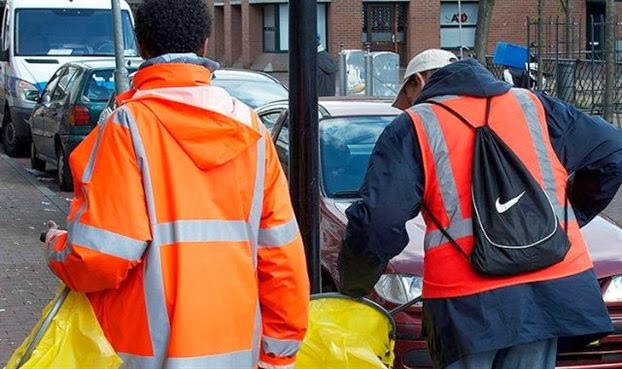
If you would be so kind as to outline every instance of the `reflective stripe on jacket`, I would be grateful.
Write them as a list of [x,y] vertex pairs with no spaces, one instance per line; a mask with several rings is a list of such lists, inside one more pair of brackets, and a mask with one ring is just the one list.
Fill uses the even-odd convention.
[[139,70],[134,79],[135,89],[120,97],[125,103],[103,125],[96,128],[70,156],[76,191],[68,219],[69,229],[50,240],[48,256],[51,269],[72,289],[87,292],[95,312],[107,337],[129,368],[253,368],[259,365],[280,368],[291,368],[307,327],[309,288],[301,239],[291,206],[287,184],[268,134],[253,111],[220,88],[209,86],[212,73],[198,62],[155,64]]
[[[436,218],[465,251],[469,253],[473,245],[472,213],[470,188],[472,163],[471,159],[474,147],[474,131],[445,110],[437,106],[423,103],[414,106],[407,111],[413,121],[422,153],[425,178],[423,201]],[[426,213],[422,213],[426,223],[423,295],[427,298],[442,298],[464,296],[512,285],[559,278],[579,273],[590,268],[592,264],[571,207],[568,205],[568,232],[571,248],[563,261],[546,269],[510,277],[482,277],[474,272],[466,258],[453,247],[437,228]],[[554,152],[550,141],[543,108],[537,97],[527,90],[513,89],[507,93],[491,99],[490,126],[498,135],[519,157],[550,198],[563,225],[567,173]],[[434,98],[457,111],[474,124],[483,124],[485,119],[485,98],[446,96]]]

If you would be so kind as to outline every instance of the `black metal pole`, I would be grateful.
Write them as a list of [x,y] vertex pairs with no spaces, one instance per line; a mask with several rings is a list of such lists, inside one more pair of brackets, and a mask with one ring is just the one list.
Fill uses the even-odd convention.
[[289,141],[290,145],[289,176],[290,194],[306,251],[307,263],[312,293],[321,293],[321,273],[319,239],[319,183],[318,126],[318,102],[316,82],[317,48],[316,40],[317,18],[317,1],[313,0],[289,1],[289,117]]

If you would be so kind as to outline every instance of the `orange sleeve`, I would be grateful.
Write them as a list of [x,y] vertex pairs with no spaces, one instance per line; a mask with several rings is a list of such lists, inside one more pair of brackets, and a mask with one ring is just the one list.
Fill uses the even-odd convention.
[[303,244],[293,212],[286,179],[280,164],[273,144],[267,136],[264,198],[259,238],[258,259],[258,268],[259,290],[263,327],[262,345],[260,355],[260,367],[289,368],[295,360],[295,356],[306,331],[308,322],[308,305],[310,292]]
[[47,245],[48,264],[54,273],[71,289],[86,292],[91,292],[118,287],[127,276],[129,271],[141,262],[142,255],[151,237],[149,222],[142,182],[142,177],[135,153],[132,139],[129,129],[115,122],[114,113],[103,126],[96,127],[70,155],[70,166],[73,175],[75,191],[68,218],[68,233],[60,232],[50,239]]

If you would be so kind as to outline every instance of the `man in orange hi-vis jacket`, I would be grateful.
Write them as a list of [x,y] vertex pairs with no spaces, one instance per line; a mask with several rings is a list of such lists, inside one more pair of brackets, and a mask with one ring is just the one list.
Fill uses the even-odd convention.
[[136,34],[144,63],[133,78],[133,89],[118,97],[120,106],[103,125],[96,128],[70,156],[75,192],[68,219],[68,231],[57,230],[51,222],[46,244],[49,267],[70,289],[86,292],[107,339],[122,358],[125,368],[157,369],[164,368],[249,368],[291,369],[307,327],[309,286],[302,242],[289,197],[287,184],[268,133],[252,110],[220,88],[210,86],[212,71],[218,65],[204,57],[211,23],[206,0],[145,0],[136,11]]

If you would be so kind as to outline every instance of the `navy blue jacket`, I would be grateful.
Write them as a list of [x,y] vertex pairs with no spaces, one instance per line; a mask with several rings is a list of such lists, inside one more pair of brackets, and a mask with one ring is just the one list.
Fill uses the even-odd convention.
[[[340,289],[343,293],[357,297],[364,295],[374,286],[390,260],[404,249],[409,240],[404,224],[419,213],[423,194],[424,178],[421,154],[413,123],[408,114],[403,113],[388,126],[380,136],[372,153],[361,191],[361,199],[347,209],[348,226],[338,261],[340,276]],[[569,198],[580,225],[585,225],[608,205],[622,183],[622,131],[598,117],[586,115],[570,105],[555,98],[538,94],[546,112],[546,118],[553,149],[571,176],[569,182]],[[416,104],[436,96],[451,95],[485,97],[503,94],[511,88],[510,84],[495,79],[491,73],[475,60],[467,59],[449,65],[435,72],[425,86]],[[477,337],[471,336],[474,342],[453,342],[457,347],[454,352],[446,352],[449,346],[436,342],[441,348],[441,366],[455,360],[462,354],[479,351],[489,347],[478,347]],[[535,331],[517,339],[498,337],[501,345],[515,345],[519,339],[525,342],[560,335],[549,331]],[[600,312],[601,322],[593,327],[563,333],[569,336],[605,332],[611,329],[608,319]],[[430,302],[426,301],[427,306],[435,305],[436,315],[451,314],[455,302],[464,298]],[[577,283],[594,284],[593,271],[588,272],[579,280],[571,280],[560,288],[570,288]],[[499,298],[494,294],[484,293],[473,304],[486,304],[485,300]],[[513,295],[525,292],[518,286],[498,292]],[[433,330],[439,327],[429,327],[428,334],[440,338],[444,333]],[[444,324],[431,318],[436,326]],[[470,323],[464,321],[465,331]],[[521,314],[511,310],[509,314]],[[521,324],[519,315],[516,324]],[[527,292],[538,294],[538,290]]]

